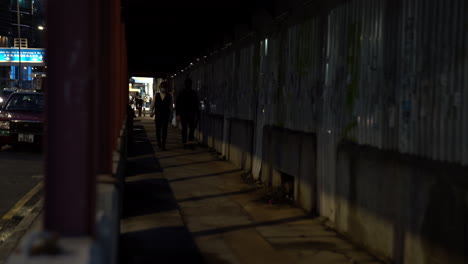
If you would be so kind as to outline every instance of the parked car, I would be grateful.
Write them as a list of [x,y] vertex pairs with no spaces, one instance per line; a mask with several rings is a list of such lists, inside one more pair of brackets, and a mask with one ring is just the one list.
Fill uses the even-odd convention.
[[4,106],[0,107],[0,148],[4,145],[15,145],[24,144],[41,145],[44,131],[44,102],[45,98],[44,93],[40,92],[27,91],[25,92],[15,92],[10,95]]
[[3,90],[0,90],[0,106],[5,104],[8,98],[11,94],[17,90],[16,88],[3,88]]

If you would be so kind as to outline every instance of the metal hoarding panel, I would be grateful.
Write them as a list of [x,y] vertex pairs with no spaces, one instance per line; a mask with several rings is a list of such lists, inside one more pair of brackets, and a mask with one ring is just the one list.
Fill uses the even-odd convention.
[[[214,113],[249,120],[257,120],[260,113],[254,106],[262,106],[262,122],[294,130],[319,133],[319,137],[334,139],[323,141],[330,146],[320,145],[320,151],[331,151],[342,138],[383,149],[397,151],[438,160],[468,164],[468,114],[467,53],[466,18],[467,4],[462,0],[439,1],[435,0],[353,0],[337,6],[328,13],[320,16],[328,17],[325,35],[327,42],[327,55],[322,59],[322,23],[319,15],[297,24],[278,26],[278,30],[261,39],[253,37],[250,44],[223,51],[217,57],[197,66],[197,77],[201,81],[200,92],[206,95]],[[321,164],[320,168],[331,168],[330,164]]]

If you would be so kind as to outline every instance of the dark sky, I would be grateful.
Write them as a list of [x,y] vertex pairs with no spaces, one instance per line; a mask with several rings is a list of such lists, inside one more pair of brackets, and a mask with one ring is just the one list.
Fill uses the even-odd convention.
[[211,50],[215,41],[222,40],[225,33],[232,34],[235,24],[250,24],[252,15],[257,8],[265,7],[271,13],[271,1],[263,0],[198,1],[194,0],[189,1],[126,0],[124,4],[124,10],[127,32],[127,39],[129,66],[130,72],[174,72],[186,66],[197,57],[205,54]]

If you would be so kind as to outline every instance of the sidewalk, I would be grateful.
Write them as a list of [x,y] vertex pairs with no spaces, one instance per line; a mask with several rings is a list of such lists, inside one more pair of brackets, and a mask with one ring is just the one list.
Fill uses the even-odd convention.
[[313,218],[300,209],[286,204],[280,205],[267,204],[260,199],[266,191],[258,185],[243,183],[242,178],[243,172],[227,161],[219,160],[214,152],[200,146],[193,150],[183,149],[180,140],[179,131],[174,128],[169,128],[168,151],[160,151],[156,148],[154,122],[148,118],[139,118],[135,124],[136,146],[129,160],[129,171],[126,182],[124,198],[124,214],[121,223],[121,263],[328,263],[332,264],[351,263],[380,263],[374,258],[326,227],[323,218]]

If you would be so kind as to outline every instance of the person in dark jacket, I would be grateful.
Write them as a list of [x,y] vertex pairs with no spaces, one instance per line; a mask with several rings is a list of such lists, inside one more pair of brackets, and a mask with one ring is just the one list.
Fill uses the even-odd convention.
[[138,117],[141,117],[142,113],[142,109],[144,101],[140,96],[138,96],[135,101],[136,101],[136,107],[138,111]]
[[134,130],[134,118],[136,118],[135,112],[134,111],[130,103],[130,101],[127,105],[126,114],[127,112],[127,120],[126,118],[127,124],[127,129],[128,133],[127,140],[127,145],[131,148],[135,147],[134,146],[134,133],[133,128]]
[[172,96],[167,92],[168,87],[167,82],[162,82],[159,87],[160,92],[156,93],[152,102],[150,109],[151,114],[150,115],[151,117],[155,116],[156,133],[157,143],[159,148],[166,151],[166,145],[168,125],[172,115]]
[[[177,98],[176,103],[176,111],[177,119],[181,120],[182,130],[182,142],[185,148],[189,146],[189,142],[191,147],[193,146],[194,140],[194,132],[198,122],[200,118],[200,114],[199,101],[197,92],[192,89],[192,81],[189,77],[185,81],[185,89],[181,91]],[[187,130],[189,130],[188,137],[188,143],[187,140]]]

